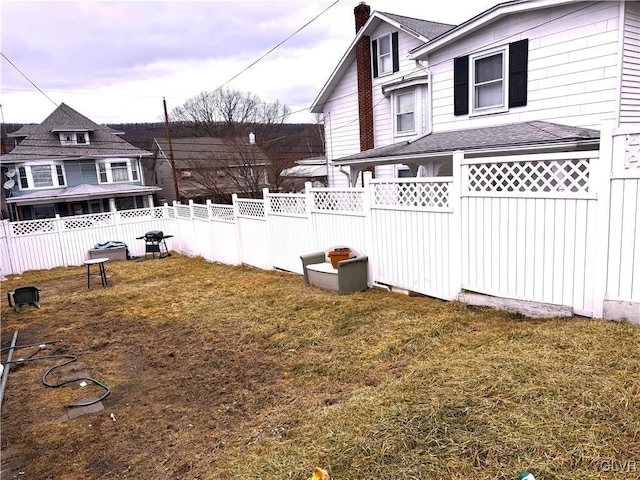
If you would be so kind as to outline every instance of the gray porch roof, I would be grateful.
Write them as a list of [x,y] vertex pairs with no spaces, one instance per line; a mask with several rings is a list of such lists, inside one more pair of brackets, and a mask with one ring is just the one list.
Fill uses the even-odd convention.
[[414,163],[421,157],[429,158],[447,156],[459,150],[471,153],[481,151],[493,151],[497,154],[506,150],[529,149],[546,146],[563,148],[576,147],[580,144],[599,142],[600,132],[593,129],[563,125],[542,121],[532,121],[496,126],[464,129],[432,133],[411,141],[406,141],[368,150],[333,160],[331,165],[354,166],[368,166],[385,164]]
[[44,203],[77,200],[135,195],[147,195],[161,190],[161,188],[156,186],[146,186],[127,184],[120,184],[96,185],[82,184],[78,186],[44,190],[5,199],[7,203],[24,204]]

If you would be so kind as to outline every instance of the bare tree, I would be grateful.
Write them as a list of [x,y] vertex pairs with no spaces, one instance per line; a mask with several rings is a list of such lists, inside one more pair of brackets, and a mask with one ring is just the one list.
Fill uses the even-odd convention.
[[277,101],[270,103],[264,102],[254,94],[226,88],[222,88],[213,92],[203,92],[188,100],[181,106],[174,108],[170,115],[172,121],[191,126],[196,136],[206,136],[224,139],[225,147],[224,151],[216,151],[198,160],[191,160],[189,175],[189,183],[196,185],[204,192],[209,192],[216,198],[225,197],[230,191],[253,198],[260,198],[263,188],[277,188],[280,171],[293,163],[283,166],[279,152],[286,146],[282,142],[288,137],[282,128],[290,112],[289,107]]

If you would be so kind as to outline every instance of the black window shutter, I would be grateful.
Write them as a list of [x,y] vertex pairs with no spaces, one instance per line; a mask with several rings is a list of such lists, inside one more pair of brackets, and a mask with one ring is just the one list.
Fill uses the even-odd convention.
[[373,77],[377,78],[379,74],[378,71],[378,55],[377,40],[373,40],[372,43],[371,49],[372,55]]
[[398,32],[393,32],[391,37],[392,43],[392,51],[393,71],[394,73],[399,71],[399,55],[398,36]]
[[454,115],[464,115],[468,114],[469,102],[469,57],[467,56],[454,58]]
[[514,42],[509,44],[509,108],[514,107],[525,106],[527,103],[527,84],[528,62],[528,38],[520,41]]

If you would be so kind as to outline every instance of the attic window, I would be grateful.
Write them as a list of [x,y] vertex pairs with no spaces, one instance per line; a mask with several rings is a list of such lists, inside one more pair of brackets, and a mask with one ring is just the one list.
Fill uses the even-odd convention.
[[85,132],[60,132],[59,135],[61,145],[76,145],[80,144],[84,145],[89,144],[89,135]]
[[398,37],[398,32],[392,32],[392,33],[381,36],[371,42],[372,54],[373,76],[376,77],[387,75],[399,71],[399,60]]

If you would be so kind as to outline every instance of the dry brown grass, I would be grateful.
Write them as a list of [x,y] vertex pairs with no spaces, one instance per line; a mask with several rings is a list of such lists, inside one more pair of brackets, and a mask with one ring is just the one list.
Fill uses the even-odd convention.
[[[175,256],[159,260],[108,263],[109,287],[87,289],[84,267],[31,272],[2,284],[3,292],[25,284],[42,288],[42,309],[27,308],[18,314],[2,305],[2,346],[6,346],[17,329],[19,344],[63,339],[47,351],[78,354],[79,368],[112,388],[103,412],[60,423],[65,404],[79,399],[79,387],[46,389],[39,380],[48,363],[43,360],[12,369],[2,410],[2,447],[4,456],[20,457],[28,479],[307,479],[316,464],[329,470],[334,480],[390,479],[514,479],[525,468],[539,479],[609,478],[608,466],[620,470],[640,463],[640,327],[627,324],[585,319],[528,320],[503,312],[373,290],[344,297],[307,286],[299,275],[212,264],[203,260]],[[624,472],[619,478],[640,478],[640,472]]]

